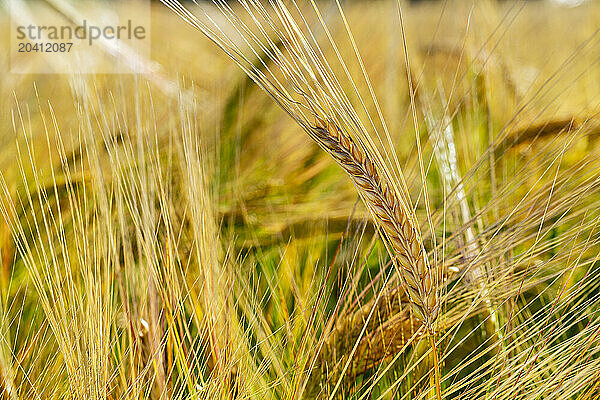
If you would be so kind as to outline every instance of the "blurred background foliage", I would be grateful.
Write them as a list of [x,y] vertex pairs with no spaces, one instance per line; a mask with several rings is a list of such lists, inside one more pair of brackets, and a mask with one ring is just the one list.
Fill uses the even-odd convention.
[[[352,340],[353,328],[344,325],[343,316],[356,314],[381,289],[382,276],[390,272],[389,257],[347,176],[277,106],[219,50],[158,2],[152,2],[152,61],[161,67],[156,76],[110,75],[10,74],[7,58],[0,59],[0,168],[4,184],[3,202],[15,204],[14,220],[0,222],[1,281],[3,316],[0,367],[5,398],[88,398],[187,397],[207,398],[209,392],[222,397],[293,397],[304,378],[297,378],[315,355],[320,334],[338,329]],[[448,117],[454,133],[459,165],[481,244],[491,239],[492,228],[508,220],[528,226],[492,244],[499,269],[506,254],[523,254],[535,240],[535,222],[527,212],[502,219],[531,188],[551,184],[556,175],[547,172],[562,146],[569,147],[558,164],[566,176],[558,196],[562,204],[544,226],[560,221],[514,273],[526,273],[528,263],[552,263],[558,250],[572,245],[587,262],[569,275],[544,275],[542,282],[558,279],[555,285],[533,286],[498,307],[507,319],[513,303],[522,303],[524,312],[513,321],[517,325],[551,302],[570,278],[573,285],[597,269],[597,188],[591,183],[597,176],[600,123],[597,115],[600,86],[597,46],[600,6],[592,1],[577,7],[560,7],[548,1],[503,2],[483,1],[402,2],[411,69],[407,72],[395,1],[346,1],[343,5],[379,100],[421,221],[425,221],[407,76],[414,78],[418,111],[417,127],[428,161],[434,157],[426,113]],[[347,374],[340,397],[426,397],[427,367],[418,362],[409,377],[401,377],[414,358],[391,361],[392,368],[381,374],[371,365]],[[24,257],[20,251],[42,257],[44,246],[77,255],[86,247],[75,239],[90,234],[88,246],[102,250],[113,240],[110,232],[98,236],[110,219],[117,249],[106,250],[124,270],[79,270],[74,263],[68,279],[62,277],[64,265],[37,269],[44,261]],[[108,365],[103,379],[76,365],[96,353],[86,348],[70,370],[67,353],[73,342],[98,343],[68,332],[68,326],[86,327],[86,314],[101,320],[107,307]],[[487,341],[482,316],[474,316],[447,342],[464,346],[446,357],[447,373]],[[428,178],[430,200],[438,218],[445,212],[443,174],[432,161]],[[435,225],[438,238],[445,235],[448,254],[460,259],[459,217],[448,214],[446,224]],[[95,312],[86,309],[94,295],[107,289],[84,282],[107,275],[111,293]],[[343,54],[353,54],[341,21],[333,15],[327,22]],[[455,383],[494,358],[492,353],[483,353],[457,373]],[[37,240],[45,215],[65,222],[60,235],[54,231]],[[494,375],[481,375],[450,395],[459,398]],[[2,54],[8,54],[8,12],[1,13]],[[593,318],[570,326],[560,333],[564,339],[583,331]],[[547,187],[528,200],[532,210],[544,204]],[[37,58],[28,54],[14,61],[25,72]],[[591,383],[571,398],[595,398]],[[585,296],[572,298],[578,305],[596,297],[596,285]],[[177,88],[176,96],[161,89],[159,77]],[[92,3],[91,7],[120,9],[121,3]],[[95,384],[106,389],[93,395],[83,388]],[[335,14],[335,4],[322,3],[325,15]],[[425,350],[415,346],[407,354],[424,358]],[[10,234],[16,223],[25,228],[22,236]],[[227,349],[231,355],[210,355],[215,348]],[[230,357],[244,363],[218,366]],[[360,74],[359,64],[350,62],[351,74]],[[218,391],[207,381],[219,376]],[[370,96],[368,88],[359,86],[363,99]],[[203,237],[209,250],[196,248]],[[81,210],[81,227],[78,223],[76,200]],[[148,243],[159,251],[151,256]],[[578,184],[590,190],[578,193]],[[98,205],[104,195],[108,205]]]

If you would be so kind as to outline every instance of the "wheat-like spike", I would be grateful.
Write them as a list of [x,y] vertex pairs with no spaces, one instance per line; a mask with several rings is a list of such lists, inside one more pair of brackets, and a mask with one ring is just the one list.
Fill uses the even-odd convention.
[[[403,304],[406,299],[399,291],[401,287],[397,286],[379,299],[373,299],[352,313],[338,317],[335,327],[328,336],[318,358],[305,392],[306,398],[316,398],[319,392],[327,382],[334,382],[339,378],[342,368],[351,356],[350,365],[345,374],[345,379],[352,379],[368,370],[376,367],[386,360],[390,359],[413,339],[419,339],[422,331],[412,323],[407,307]],[[361,332],[364,325],[368,328],[363,336]],[[354,354],[352,350],[358,341],[358,345]],[[373,317],[369,318],[372,313]]]
[[[257,68],[244,54],[243,50],[222,31],[218,24],[206,13],[209,25],[205,24],[176,0],[161,0],[186,21],[201,31],[219,46],[293,118],[318,143],[339,163],[352,180],[372,215],[400,272],[402,284],[417,317],[421,320],[431,332],[439,310],[436,277],[428,262],[412,212],[395,189],[406,190],[404,186],[392,184],[390,175],[367,132],[367,128],[362,124],[312,34],[307,37],[303,32],[304,18],[299,22],[295,20],[283,2],[271,2],[276,18],[271,18],[259,2],[240,2],[261,33],[258,37],[225,2],[213,2],[233,30],[243,38],[243,42],[253,48],[257,47],[266,52],[283,75],[281,82],[272,71],[267,75]],[[262,24],[278,28],[277,36],[290,56],[286,57],[263,30]],[[358,132],[356,137],[364,141],[358,145],[350,138],[349,131]],[[356,84],[348,74],[356,93],[360,97]],[[314,116],[321,122],[315,124],[308,120]],[[327,31],[325,23],[321,19],[321,26]],[[346,131],[341,126],[353,126]],[[340,56],[340,62],[346,66]]]
[[358,145],[335,124],[322,121],[309,132],[311,137],[332,156],[350,177],[380,229],[382,235],[387,242],[396,266],[400,269],[401,282],[414,312],[429,331],[433,331],[439,308],[435,272],[429,265],[424,248],[411,219],[407,215],[395,192],[378,172],[376,163],[366,147]]

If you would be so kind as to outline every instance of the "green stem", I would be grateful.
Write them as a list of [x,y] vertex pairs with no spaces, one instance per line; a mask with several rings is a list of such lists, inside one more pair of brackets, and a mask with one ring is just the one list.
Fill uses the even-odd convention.
[[440,377],[440,372],[438,356],[434,336],[432,333],[429,337],[431,348],[433,354],[434,374],[435,380],[436,394],[437,400],[442,400],[441,390]]

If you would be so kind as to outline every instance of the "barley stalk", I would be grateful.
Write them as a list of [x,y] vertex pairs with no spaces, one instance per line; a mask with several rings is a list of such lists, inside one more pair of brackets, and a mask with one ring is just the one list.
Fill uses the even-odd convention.
[[[254,22],[260,35],[256,36],[225,3],[218,3],[217,7],[228,21],[229,25],[256,54],[255,46],[266,52],[278,66],[267,75],[257,68],[211,16],[204,14],[216,30],[205,25],[177,1],[163,0],[163,2],[190,24],[197,28],[220,47],[304,129],[306,133],[334,158],[349,176],[376,224],[390,254],[415,318],[421,321],[427,333],[434,336],[436,319],[439,311],[438,277],[428,260],[403,178],[401,187],[387,168],[387,164],[368,134],[369,129],[362,123],[311,33],[310,40],[302,32],[301,24],[295,20],[283,2],[272,2],[281,29],[274,28],[289,55],[289,60],[263,29],[278,26],[259,2],[241,2],[242,6]],[[393,152],[393,146],[372,87],[345,18],[345,25],[379,116]],[[342,368],[331,395],[335,394],[355,355],[360,353],[360,339],[357,339]],[[320,14],[315,8],[322,25],[344,68],[349,81],[359,96],[358,88],[351,76]],[[421,174],[424,175],[420,147],[418,147]],[[439,383],[439,365],[435,364],[436,383]],[[274,73],[278,70],[283,74],[281,83]],[[397,171],[402,176],[398,161],[394,154]],[[366,324],[359,333],[359,338],[366,333]],[[432,351],[436,352],[435,343],[432,338]],[[441,400],[440,389],[436,396]],[[389,154],[385,152],[387,159],[391,162]]]
[[[265,43],[260,40],[226,4],[217,3],[217,8],[229,22],[230,27],[240,35],[248,45],[266,49],[284,76],[283,83],[279,81],[271,70],[268,77],[251,63],[243,52],[211,17],[206,15],[217,30],[212,30],[176,0],[162,0],[165,4],[186,21],[198,29],[220,47],[290,115],[295,119],[308,135],[335,159],[351,179],[377,225],[400,276],[401,282],[416,317],[421,320],[428,331],[433,332],[439,308],[437,288],[438,278],[429,263],[412,210],[397,192],[404,189],[393,182],[381,156],[373,145],[367,146],[363,141],[355,142],[343,127],[350,121],[356,122],[358,118],[325,59],[318,56],[323,52],[314,48],[286,7],[282,2],[273,3],[274,10],[282,25],[277,34],[291,56],[288,60],[264,31],[264,26],[277,26],[259,2],[240,2],[255,22]],[[369,141],[365,125],[353,123],[361,140]],[[320,122],[315,124],[308,120],[312,116]],[[291,93],[300,96],[293,100]]]
[[377,164],[367,148],[357,144],[335,124],[325,123],[326,127],[316,125],[310,133],[311,137],[335,159],[351,179],[380,229],[382,235],[386,241],[395,264],[400,270],[401,281],[413,311],[429,331],[433,331],[435,322],[439,309],[439,301],[436,285],[437,280],[435,272],[428,262],[425,251],[414,223],[400,201],[395,191],[391,189],[384,176],[378,172]]
[[[315,370],[311,372],[310,383],[306,391],[309,398],[314,397],[316,389],[323,386],[324,382],[337,379],[342,365],[348,361],[348,357],[355,343],[360,342],[350,362],[350,366],[346,372],[346,379],[352,379],[370,369],[391,358],[405,346],[410,340],[419,338],[419,328],[412,323],[409,313],[409,309],[405,305],[406,297],[401,295],[398,286],[380,298],[371,300],[354,312],[339,317],[333,330],[328,334],[324,346],[319,355]],[[365,335],[361,335],[362,327],[367,326]],[[368,318],[374,308],[373,318]],[[326,379],[314,379],[323,377]]]

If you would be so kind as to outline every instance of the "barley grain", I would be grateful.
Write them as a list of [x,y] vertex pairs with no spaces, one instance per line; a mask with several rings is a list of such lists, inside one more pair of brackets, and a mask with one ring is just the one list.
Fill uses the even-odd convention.
[[378,171],[378,167],[367,148],[357,144],[336,125],[322,120],[311,132],[311,137],[334,158],[349,176],[369,209],[390,249],[395,265],[399,268],[401,281],[415,315],[432,332],[439,308],[439,300],[436,288],[437,277],[434,270],[428,262],[425,250],[412,220],[385,178]]

